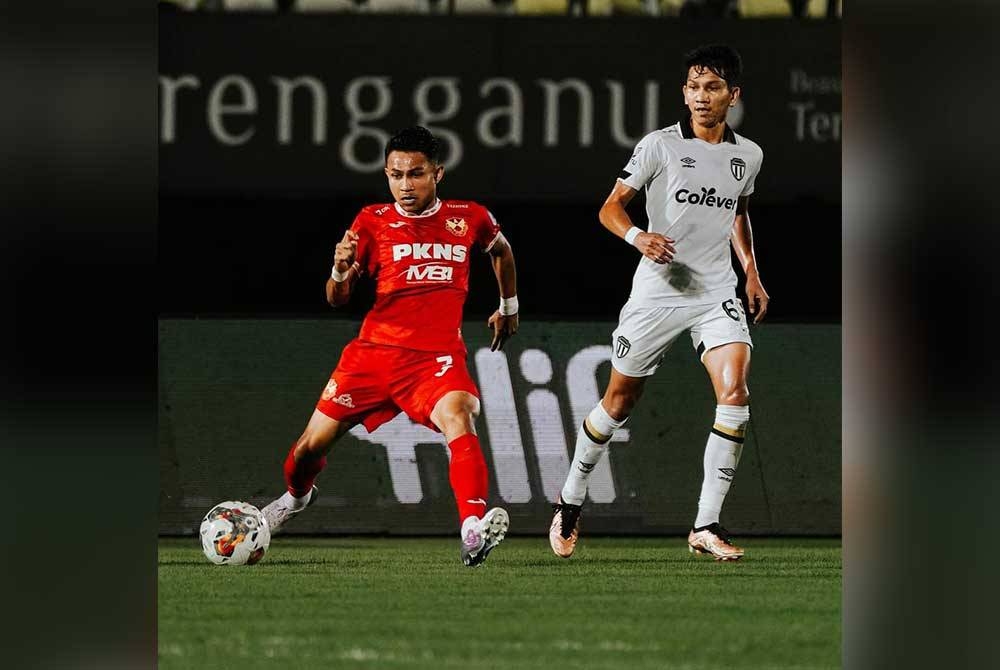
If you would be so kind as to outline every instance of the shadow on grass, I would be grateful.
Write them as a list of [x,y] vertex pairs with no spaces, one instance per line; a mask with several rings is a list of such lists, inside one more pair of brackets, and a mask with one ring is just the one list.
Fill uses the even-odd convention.
[[[328,559],[315,557],[303,557],[299,558],[268,558],[253,566],[226,566],[230,567],[245,567],[249,569],[261,569],[267,566],[294,565],[344,565],[352,562],[361,564],[359,561],[346,561],[333,558]],[[205,559],[161,559],[157,562],[159,567],[189,567],[194,566],[203,567],[216,565]]]

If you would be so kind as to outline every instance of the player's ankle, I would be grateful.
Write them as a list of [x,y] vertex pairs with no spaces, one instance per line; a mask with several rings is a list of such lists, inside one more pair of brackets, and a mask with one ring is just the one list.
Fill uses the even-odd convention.
[[289,509],[297,510],[306,507],[310,499],[311,491],[306,493],[304,496],[298,497],[294,496],[291,492],[286,492],[281,498],[281,503]]
[[473,530],[480,521],[479,517],[475,515],[470,515],[464,519],[461,525],[460,534],[463,538],[471,528]]

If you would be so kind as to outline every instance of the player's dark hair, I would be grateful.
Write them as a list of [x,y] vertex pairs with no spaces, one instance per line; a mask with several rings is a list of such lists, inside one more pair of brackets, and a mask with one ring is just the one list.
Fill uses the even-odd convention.
[[742,59],[736,50],[726,45],[707,45],[696,48],[684,55],[684,74],[685,82],[692,66],[697,69],[706,68],[721,78],[725,80],[729,89],[740,86],[742,77]]
[[387,160],[389,155],[392,151],[421,152],[434,164],[440,164],[441,155],[441,148],[439,140],[426,128],[422,126],[411,126],[397,131],[386,144],[385,151],[385,159]]

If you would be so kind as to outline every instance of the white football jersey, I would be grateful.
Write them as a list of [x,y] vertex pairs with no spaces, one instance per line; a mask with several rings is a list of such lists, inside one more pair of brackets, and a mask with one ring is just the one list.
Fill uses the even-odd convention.
[[639,142],[618,179],[635,190],[645,189],[649,230],[674,239],[676,252],[672,263],[658,264],[642,256],[634,275],[630,303],[639,306],[662,307],[708,304],[731,297],[737,280],[731,261],[730,242],[738,197],[753,194],[755,179],[762,165],[763,152],[757,144],[726,127],[723,143],[711,144],[695,137],[686,118],[670,127],[652,132]]

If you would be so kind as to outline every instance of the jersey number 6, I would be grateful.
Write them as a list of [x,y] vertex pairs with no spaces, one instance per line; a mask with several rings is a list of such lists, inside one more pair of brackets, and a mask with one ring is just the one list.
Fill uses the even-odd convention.
[[721,304],[722,308],[729,317],[736,321],[740,321],[740,313],[742,310],[742,303],[734,299],[728,299]]

